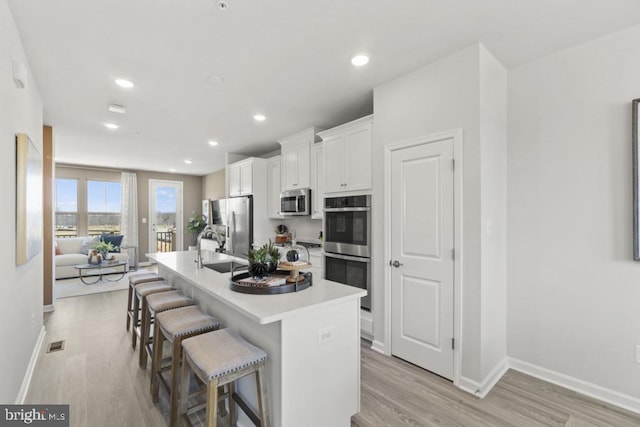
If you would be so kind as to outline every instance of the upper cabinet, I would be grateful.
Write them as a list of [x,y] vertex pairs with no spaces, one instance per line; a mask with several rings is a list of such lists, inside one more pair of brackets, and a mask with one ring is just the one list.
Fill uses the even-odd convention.
[[311,166],[310,170],[311,174],[310,178],[311,198],[311,215],[312,219],[323,219],[324,179],[325,172],[324,167],[324,163],[323,148],[321,143],[315,143],[311,148],[311,153],[310,157],[311,161]]
[[283,217],[280,214],[280,204],[281,182],[281,156],[277,156],[269,159],[267,163],[267,207],[268,217],[272,219],[279,219]]
[[319,133],[323,141],[324,173],[324,193],[332,193],[350,191],[367,190],[372,188],[372,136],[373,114]]
[[254,163],[257,161],[263,161],[263,159],[248,158],[244,160],[228,165],[228,193],[230,197],[249,195],[252,195],[254,191]]
[[281,145],[281,178],[282,176],[281,185],[282,191],[291,190],[310,187],[310,150],[316,139],[317,128],[313,127],[278,141]]

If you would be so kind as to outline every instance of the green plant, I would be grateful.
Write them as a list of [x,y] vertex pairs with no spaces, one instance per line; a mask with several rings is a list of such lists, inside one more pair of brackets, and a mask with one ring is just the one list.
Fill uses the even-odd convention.
[[193,235],[197,235],[201,233],[205,227],[206,227],[207,223],[203,215],[199,214],[200,213],[193,212],[187,224],[187,232]]
[[263,246],[257,249],[249,249],[249,270],[250,274],[254,277],[260,278],[264,277],[268,275],[269,269],[269,258],[268,252],[265,246]]
[[271,262],[277,267],[278,264],[280,259],[280,254],[279,249],[275,246],[271,240],[269,240],[269,242],[263,246],[266,250]]
[[103,254],[114,251],[114,250],[118,248],[110,242],[100,241],[92,247],[100,253]]

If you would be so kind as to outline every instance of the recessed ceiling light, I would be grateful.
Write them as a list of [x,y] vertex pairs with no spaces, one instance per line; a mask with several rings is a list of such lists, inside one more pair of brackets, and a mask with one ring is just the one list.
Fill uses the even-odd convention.
[[252,117],[257,121],[261,122],[266,120],[266,117],[264,115],[260,114],[257,114]]
[[130,88],[134,87],[134,85],[131,81],[124,79],[116,79],[115,82],[118,86],[125,88]]
[[104,126],[110,129],[114,130],[119,128],[120,127],[116,124],[112,123],[104,123]]
[[183,161],[185,162],[183,163],[188,164],[192,164],[192,160],[187,159]]
[[111,112],[122,114],[126,114],[126,110],[124,106],[116,104],[111,104],[110,106],[109,104],[108,110]]
[[365,55],[355,55],[351,60],[352,65],[357,66],[362,66],[366,65],[369,61],[369,57]]
[[171,172],[176,172],[176,169],[172,168],[168,170]]
[[211,141],[208,141],[208,144],[212,146],[217,146],[218,144],[218,142],[213,140],[209,140]]

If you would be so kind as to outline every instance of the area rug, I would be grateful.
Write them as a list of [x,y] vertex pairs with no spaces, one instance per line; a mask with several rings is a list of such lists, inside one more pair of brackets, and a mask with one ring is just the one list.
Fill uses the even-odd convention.
[[111,282],[104,280],[92,285],[87,285],[81,282],[79,278],[75,278],[56,280],[54,287],[54,294],[56,299],[113,291],[124,290],[128,289],[128,278],[131,275],[153,272],[148,269],[139,269],[136,271],[130,271],[121,279],[115,282]]

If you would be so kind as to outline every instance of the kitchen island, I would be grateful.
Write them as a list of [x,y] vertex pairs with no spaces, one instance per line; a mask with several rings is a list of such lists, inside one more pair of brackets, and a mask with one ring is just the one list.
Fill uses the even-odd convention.
[[[168,282],[194,300],[203,310],[219,319],[225,327],[233,328],[249,341],[265,350],[268,355],[266,372],[270,415],[273,426],[350,426],[350,417],[360,410],[360,298],[366,294],[364,290],[313,277],[313,287],[297,292],[273,295],[258,295],[238,293],[229,289],[230,273],[219,273],[207,268],[196,268],[196,251],[147,254],[158,263],[159,272]],[[255,409],[255,381],[253,375],[239,380],[238,391]],[[234,257],[203,250],[204,264],[230,262]],[[239,410],[238,426],[251,426],[251,421]]]

